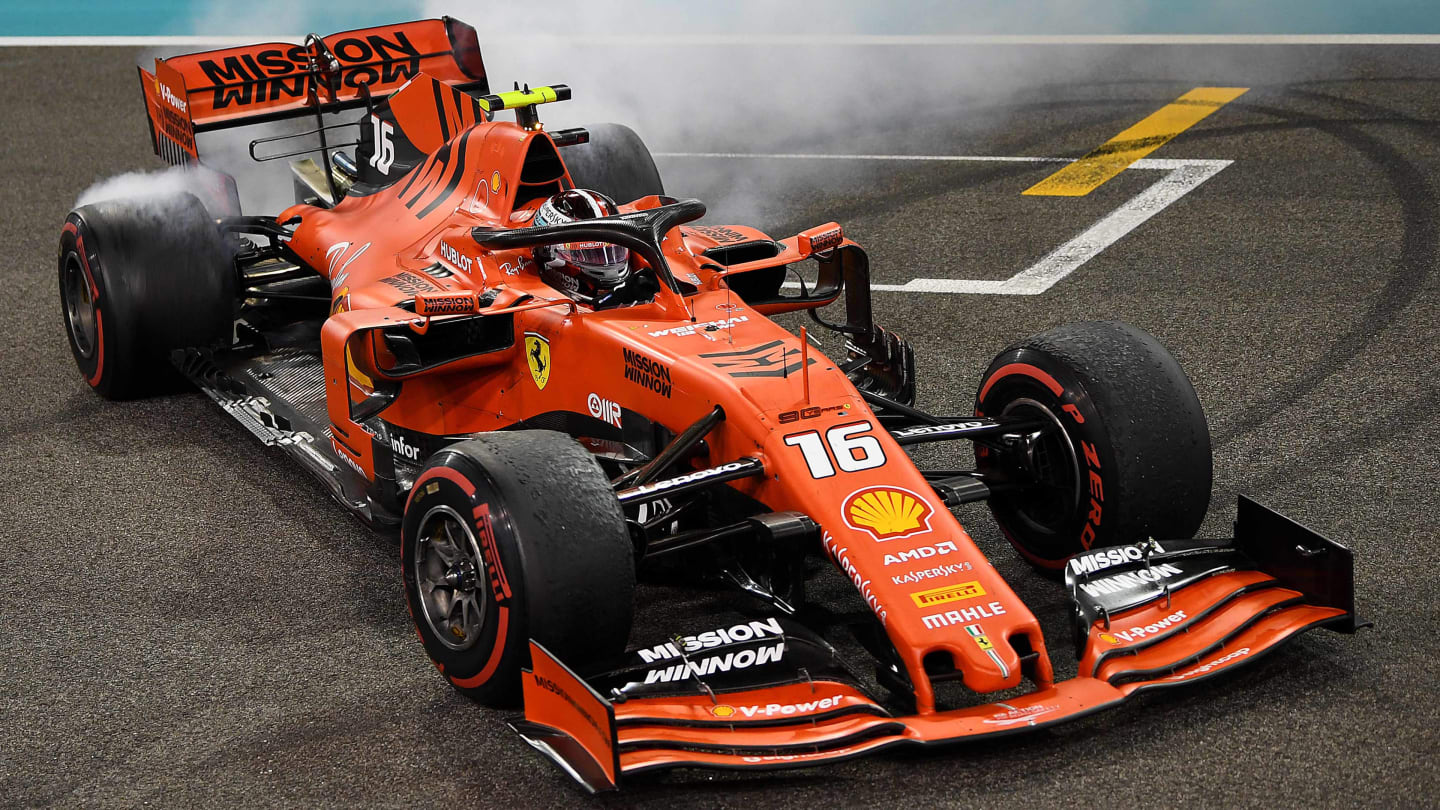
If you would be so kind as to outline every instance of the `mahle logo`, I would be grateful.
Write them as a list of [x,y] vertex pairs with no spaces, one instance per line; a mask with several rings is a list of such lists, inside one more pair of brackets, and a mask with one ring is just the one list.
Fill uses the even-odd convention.
[[923,546],[908,550],[895,553],[886,553],[883,564],[886,566],[921,560],[936,556],[958,552],[958,547],[954,541],[944,541],[932,546]]

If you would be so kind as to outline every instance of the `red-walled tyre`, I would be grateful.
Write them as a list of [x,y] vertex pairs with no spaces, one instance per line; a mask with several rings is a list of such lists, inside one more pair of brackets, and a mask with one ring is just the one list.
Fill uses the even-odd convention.
[[228,340],[232,333],[237,281],[231,255],[215,222],[198,199],[188,194],[171,195],[100,202],[79,207],[68,215],[60,238],[59,277],[62,310],[72,351],[81,374],[97,392],[110,399],[124,399],[153,392],[171,374],[166,355],[170,350]]
[[434,665],[454,687],[484,704],[508,706],[519,697],[521,668],[529,665],[529,640],[534,638],[568,665],[581,669],[624,652],[632,620],[635,582],[633,548],[613,489],[593,456],[565,434],[546,431],[499,432],[458,443],[435,453],[415,482],[402,522],[402,565],[407,605],[418,634]]
[[1025,558],[1041,569],[1059,570],[1069,556],[1088,549],[1154,538],[1188,539],[1198,530],[1208,507],[1212,481],[1211,443],[1205,415],[1191,383],[1170,353],[1149,334],[1121,322],[1089,322],[1064,325],[1011,345],[994,359],[980,381],[976,407],[979,415],[1029,418],[1057,426],[1029,445],[1002,451],[977,445],[977,465],[985,474],[1027,483],[1022,489],[995,493],[988,502],[1000,528]]

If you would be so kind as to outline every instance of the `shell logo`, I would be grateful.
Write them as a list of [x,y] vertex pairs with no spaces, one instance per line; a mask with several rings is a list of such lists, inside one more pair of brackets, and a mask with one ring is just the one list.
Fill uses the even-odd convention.
[[1119,638],[1112,634],[1108,633],[1102,633],[1097,637],[1101,640],[1112,645],[1119,645],[1121,642]]
[[501,190],[502,184],[502,179],[500,173],[497,171],[493,171],[490,180],[491,193],[497,193]]
[[724,704],[719,704],[710,708],[710,711],[713,716],[721,718],[727,718],[733,716],[736,711],[734,707]]
[[903,488],[878,486],[858,490],[847,498],[842,508],[843,519],[853,529],[864,531],[881,541],[907,537],[930,531],[930,518],[934,510],[925,500],[915,493]]

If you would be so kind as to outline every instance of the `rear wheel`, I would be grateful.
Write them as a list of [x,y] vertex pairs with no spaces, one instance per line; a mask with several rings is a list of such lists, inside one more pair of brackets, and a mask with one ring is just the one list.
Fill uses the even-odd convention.
[[634,573],[633,550],[618,501],[596,459],[567,435],[547,431],[500,432],[458,443],[435,453],[415,482],[402,523],[402,565],[407,605],[423,645],[438,670],[459,690],[486,704],[506,705],[518,698],[521,668],[529,664],[529,640],[535,639],[570,666],[582,669],[623,652],[633,615]]
[[1191,383],[1170,353],[1149,334],[1129,325],[1111,322],[1089,322],[1064,325],[1011,345],[993,360],[981,381],[976,406],[978,415],[1033,421],[1039,429],[1005,449],[977,446],[978,467],[989,475],[1017,480],[1023,487],[991,496],[990,507],[1001,528],[1023,556],[1042,569],[1060,569],[1068,557],[1090,548],[1120,544],[1150,537],[1178,539],[1192,537],[1208,509],[1212,480],[1211,444],[1205,416]]
[[228,340],[233,326],[237,282],[231,256],[216,225],[197,198],[187,194],[99,202],[79,207],[70,213],[60,235],[59,280],[62,314],[78,369],[95,390],[108,398],[121,399],[152,393],[170,373],[166,355],[170,350]]
[[617,203],[624,204],[646,196],[664,194],[663,184],[650,152],[639,136],[628,127],[618,124],[603,123],[586,127],[591,139],[586,143],[565,147],[561,153],[575,187],[598,191],[612,197]]

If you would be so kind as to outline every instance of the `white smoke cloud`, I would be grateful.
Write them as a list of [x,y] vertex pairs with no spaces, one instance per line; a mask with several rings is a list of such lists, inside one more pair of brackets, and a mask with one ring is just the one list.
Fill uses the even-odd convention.
[[75,203],[76,207],[102,201],[116,199],[140,199],[166,197],[187,193],[196,196],[211,215],[216,217],[240,214],[222,178],[204,168],[184,167],[170,167],[162,170],[129,172],[100,180],[82,192]]
[[[1054,87],[1105,76],[1106,65],[1125,59],[1126,49],[956,44],[856,44],[854,36],[1132,30],[1149,5],[1057,0],[900,0],[882,5],[860,0],[737,0],[704,4],[669,0],[558,0],[539,5],[478,0],[420,0],[393,3],[396,20],[449,15],[475,25],[493,90],[508,89],[512,83],[569,83],[574,100],[541,108],[550,129],[613,121],[633,127],[656,152],[934,152],[939,141],[954,155],[985,151],[1014,114],[1012,104]],[[835,163],[660,160],[669,192],[705,197],[716,217],[770,228],[783,220],[795,196],[834,182]],[[250,138],[313,127],[311,119],[291,123],[202,135],[199,143],[206,162],[237,177],[246,213],[275,213],[293,200],[286,161],[257,165],[246,154]],[[311,31],[322,34],[375,22],[319,5],[261,0],[247,5],[246,28],[222,25],[235,4],[219,0],[193,24],[195,32],[260,33],[296,37]],[[1222,57],[1204,58],[1179,48],[1175,53],[1176,74],[1204,81]],[[851,166],[848,182],[867,182]],[[336,132],[331,140],[354,140]]]
[[106,200],[161,195],[168,195],[191,191],[190,179],[181,168],[170,169],[148,172],[129,172],[104,179],[92,185],[81,193],[75,203],[76,207]]
[[[452,15],[475,26],[493,90],[510,89],[512,82],[569,84],[572,100],[542,108],[541,117],[551,129],[612,121],[633,127],[654,152],[750,152],[899,153],[934,150],[934,128],[952,127],[956,154],[1004,126],[1009,115],[998,110],[1022,87],[1072,80],[1075,60],[1055,61],[1047,47],[1024,48],[963,45],[858,44],[855,35],[955,34],[1084,24],[1093,28],[1119,24],[1120,11],[1060,0],[1009,3],[903,0],[882,5],[858,0],[792,0],[780,3],[751,0],[705,4],[659,0],[566,0],[535,6],[474,0],[428,0],[425,16]],[[796,196],[827,184],[826,173],[855,167],[797,162],[661,160],[667,191],[682,196],[703,196],[713,214],[708,218],[772,228],[783,224]]]
[[[475,25],[494,90],[508,89],[512,83],[569,83],[575,100],[543,110],[550,128],[611,121],[634,127],[656,151],[684,151],[700,143],[709,149],[760,151],[797,143],[809,148],[844,148],[855,132],[856,121],[915,114],[927,94],[952,94],[1017,76],[1016,65],[1002,65],[999,72],[974,69],[957,49],[855,48],[687,44],[685,37],[714,36],[897,33],[968,30],[1013,23],[1017,13],[991,4],[912,0],[880,6],[858,0],[772,2],[756,0],[704,4],[658,0],[562,0],[541,6],[483,1],[391,0],[395,20],[450,15]],[[350,19],[344,10],[283,0],[213,0],[188,21],[192,34],[295,40],[310,32],[326,34],[375,21]],[[287,160],[257,164],[247,154],[251,139],[314,128],[309,119],[202,134],[198,139],[203,162],[236,178],[244,212],[274,214],[294,201]],[[712,206],[744,218],[762,218],[777,207],[767,201],[786,188],[785,176],[747,177],[747,171],[692,164],[678,171],[676,194],[706,193]],[[161,172],[107,180],[86,191],[81,198],[183,190],[183,175]],[[141,53],[140,65],[152,71],[155,57],[198,50],[182,47]],[[895,87],[896,75],[916,76],[916,83]],[[1065,0],[1038,0],[1044,7],[1066,8]],[[341,132],[331,134],[331,141],[354,140]],[[314,138],[289,145],[315,144]]]

